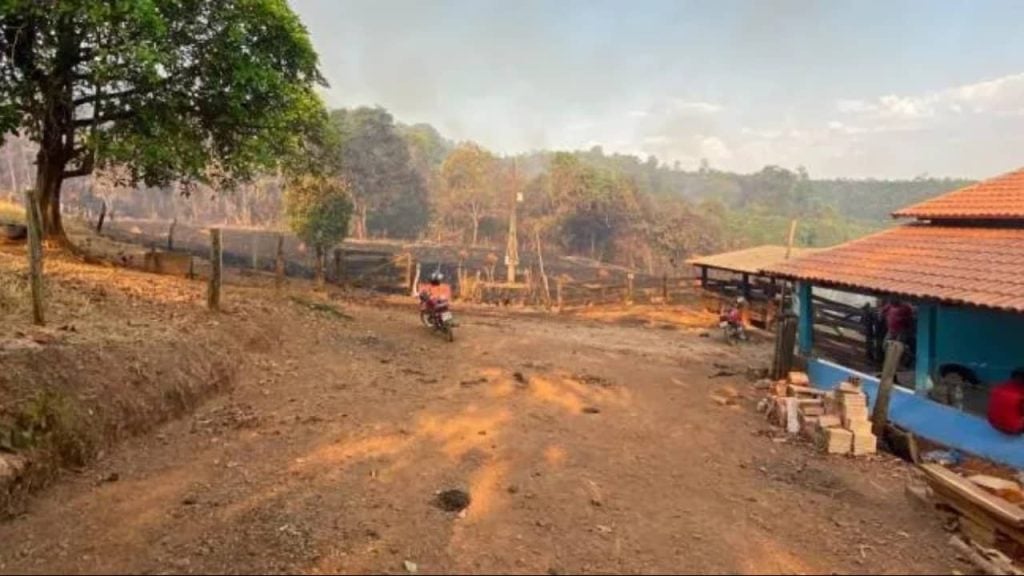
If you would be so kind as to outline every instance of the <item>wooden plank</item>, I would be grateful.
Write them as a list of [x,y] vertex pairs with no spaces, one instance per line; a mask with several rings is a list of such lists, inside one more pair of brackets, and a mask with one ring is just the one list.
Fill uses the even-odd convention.
[[851,305],[828,299],[817,294],[812,294],[812,301],[816,306],[819,305],[840,310],[844,310],[854,314],[863,314],[863,309]]
[[827,394],[827,391],[817,389],[809,387],[793,384],[789,384],[787,388],[789,395],[796,396],[800,394],[806,394],[821,397]]
[[963,498],[990,513],[1000,520],[1020,528],[1024,528],[1024,509],[1014,505],[996,496],[991,495],[967,479],[937,464],[924,464],[920,467],[936,487],[944,488]]

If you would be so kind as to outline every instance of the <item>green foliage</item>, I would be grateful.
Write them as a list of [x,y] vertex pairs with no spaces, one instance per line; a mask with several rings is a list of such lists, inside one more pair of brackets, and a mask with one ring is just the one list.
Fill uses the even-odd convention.
[[226,187],[301,151],[306,142],[306,133],[323,123],[325,113],[314,88],[324,84],[307,30],[283,0],[0,0],[0,137],[19,129],[46,151],[39,168],[43,196],[58,198],[62,179],[91,173],[94,167],[109,163],[127,164],[133,179],[152,185],[213,180]]
[[304,242],[321,252],[343,240],[348,232],[348,224],[352,214],[353,205],[346,185],[341,181],[312,176],[293,178],[285,188],[285,210],[289,225],[295,234]]
[[471,230],[470,242],[474,245],[478,244],[481,221],[495,212],[498,204],[498,189],[500,185],[498,165],[494,156],[488,151],[473,143],[464,143],[455,148],[440,167],[441,191],[439,201],[439,216],[448,220],[446,224],[456,229]]
[[83,429],[80,417],[69,399],[60,393],[49,390],[44,390],[38,393],[15,414],[13,421],[7,425],[0,425],[0,450],[15,451],[31,449],[42,449],[51,450],[57,454],[63,462],[73,465],[82,465],[90,459],[94,451],[94,447],[89,439],[89,434]]
[[376,232],[397,237],[416,238],[425,227],[430,215],[426,184],[422,176],[412,164],[409,147],[395,126],[392,116],[382,108],[362,108],[352,110],[340,109],[331,112],[331,121],[340,136],[339,159],[345,179],[351,184],[356,213],[356,235],[362,239]]

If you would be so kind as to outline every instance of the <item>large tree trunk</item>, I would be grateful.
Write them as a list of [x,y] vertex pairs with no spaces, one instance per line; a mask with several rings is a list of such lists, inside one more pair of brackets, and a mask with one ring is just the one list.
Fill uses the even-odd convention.
[[41,150],[38,158],[36,182],[39,196],[39,203],[42,220],[42,227],[43,237],[46,242],[61,247],[69,247],[70,243],[67,237],[63,224],[61,213],[61,193],[63,164],[51,156],[47,157]]

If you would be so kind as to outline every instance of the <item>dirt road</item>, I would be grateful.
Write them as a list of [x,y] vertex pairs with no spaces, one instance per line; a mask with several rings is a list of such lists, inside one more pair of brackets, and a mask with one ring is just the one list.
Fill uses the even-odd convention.
[[[310,311],[293,314],[251,352],[253,360],[232,391],[207,403],[194,415],[132,440],[91,467],[34,496],[27,514],[0,525],[0,572],[72,572],[396,572],[442,572],[587,573],[714,572],[947,572],[965,568],[946,550],[938,519],[907,504],[902,487],[909,470],[899,463],[825,458],[804,447],[778,443],[758,432],[764,427],[747,398],[735,406],[719,406],[708,395],[726,384],[748,393],[743,377],[718,376],[714,361],[741,370],[749,363],[735,351],[691,332],[538,319],[464,315],[457,342],[449,345],[418,327],[412,310],[347,307],[354,320],[323,319]],[[437,490],[467,489],[473,501],[462,517],[434,505]]]

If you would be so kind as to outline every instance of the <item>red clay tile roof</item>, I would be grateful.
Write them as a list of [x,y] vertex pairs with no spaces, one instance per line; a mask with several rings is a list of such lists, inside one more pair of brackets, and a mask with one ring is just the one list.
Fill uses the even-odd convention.
[[831,249],[766,267],[765,272],[785,277],[848,288],[1006,310],[1024,312],[1024,228],[988,228],[944,226],[933,224],[908,224],[850,242]]
[[1016,171],[992,178],[901,209],[892,214],[896,217],[909,217],[923,219],[977,219],[1024,220],[1024,168]]

